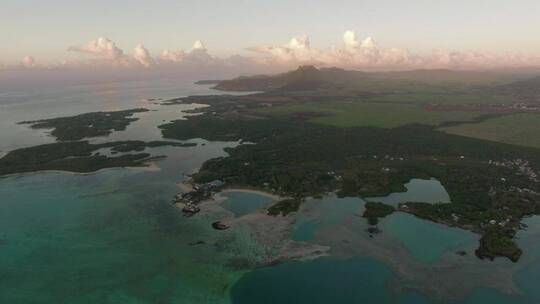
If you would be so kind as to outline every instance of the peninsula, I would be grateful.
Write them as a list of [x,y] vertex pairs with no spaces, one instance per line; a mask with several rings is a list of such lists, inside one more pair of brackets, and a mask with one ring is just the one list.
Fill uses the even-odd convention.
[[[224,141],[239,141],[252,143],[226,149],[229,156],[208,160],[193,178],[195,182],[203,184],[215,180],[221,180],[227,185],[259,188],[300,202],[305,198],[337,192],[339,196],[373,197],[406,190],[403,184],[414,178],[436,178],[446,187],[452,202],[446,204],[404,203],[397,210],[440,223],[469,230],[482,235],[476,256],[491,259],[502,255],[516,262],[522,253],[513,240],[523,218],[540,212],[540,187],[537,171],[540,166],[540,150],[534,147],[520,146],[450,134],[439,129],[446,125],[455,125],[523,112],[513,106],[517,101],[508,94],[493,94],[493,85],[498,86],[502,79],[486,79],[486,75],[473,73],[444,71],[418,71],[382,74],[302,67],[297,70],[275,76],[244,77],[218,84],[217,88],[223,90],[262,90],[266,92],[244,96],[200,96],[177,99],[175,103],[201,103],[209,106],[195,110],[199,115],[161,125],[163,137],[182,140],[194,138]],[[299,208],[300,203],[281,202],[268,210],[271,215],[286,214]],[[377,205],[365,215],[372,222],[390,212],[389,208]],[[502,105],[494,106],[493,100],[501,101]]]

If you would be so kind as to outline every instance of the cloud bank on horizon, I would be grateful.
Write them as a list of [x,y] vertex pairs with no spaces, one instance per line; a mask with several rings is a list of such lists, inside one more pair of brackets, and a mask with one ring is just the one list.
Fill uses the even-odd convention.
[[360,39],[354,31],[346,31],[343,35],[343,46],[324,49],[311,47],[310,38],[306,35],[295,37],[283,45],[262,45],[248,48],[252,55],[248,56],[235,55],[225,58],[213,56],[201,41],[196,41],[190,50],[164,50],[158,55],[152,56],[142,43],[137,45],[131,53],[127,53],[116,45],[112,40],[102,37],[81,45],[69,47],[67,51],[85,54],[91,57],[48,65],[39,65],[32,56],[26,56],[17,67],[24,68],[83,68],[87,67],[118,68],[138,68],[151,69],[188,67],[192,68],[203,67],[248,67],[261,71],[278,67],[285,69],[301,65],[311,64],[321,67],[336,67],[360,70],[396,70],[419,69],[486,69],[532,67],[540,67],[540,54],[493,53],[474,51],[452,51],[437,49],[428,54],[414,54],[403,48],[380,48],[372,37]]

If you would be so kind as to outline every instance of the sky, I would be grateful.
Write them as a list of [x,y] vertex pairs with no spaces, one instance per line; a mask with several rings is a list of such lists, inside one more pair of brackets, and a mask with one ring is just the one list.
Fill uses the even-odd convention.
[[[200,40],[210,56],[223,59],[236,54],[248,57],[271,57],[277,62],[317,62],[340,65],[344,54],[330,54],[329,50],[344,48],[344,36],[347,31],[354,31],[359,44],[369,37],[375,42],[378,54],[367,59],[366,52],[362,51],[362,58],[355,58],[356,66],[360,68],[368,65],[382,67],[387,56],[382,50],[397,49],[407,52],[407,61],[400,60],[402,66],[435,66],[433,59],[411,60],[411,56],[426,56],[435,52],[464,52],[489,53],[492,61],[501,61],[500,56],[533,56],[518,60],[534,63],[540,53],[540,0],[503,0],[411,0],[407,1],[369,0],[296,1],[292,0],[214,0],[181,1],[167,0],[108,0],[77,1],[69,0],[2,0],[0,12],[0,35],[2,42],[0,49],[0,62],[6,66],[13,65],[34,66],[93,59],[103,59],[103,55],[86,51],[85,45],[102,37],[110,41],[127,56],[147,56],[150,60],[129,59],[145,68],[157,64],[164,49],[192,51],[195,40]],[[292,37],[300,37],[304,45],[301,54],[290,51]],[[129,65],[125,59],[123,64],[114,63],[119,66]],[[302,35],[309,37],[307,44]],[[305,51],[306,45],[311,51]]]

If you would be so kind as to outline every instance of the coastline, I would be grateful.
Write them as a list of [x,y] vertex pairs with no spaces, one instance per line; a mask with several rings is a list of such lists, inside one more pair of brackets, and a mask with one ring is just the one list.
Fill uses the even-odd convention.
[[[214,196],[223,193],[238,192],[255,194],[263,196],[268,197],[276,201],[282,200],[286,198],[276,194],[260,189],[251,188],[245,187],[232,187],[228,188],[226,187],[214,193]],[[186,180],[178,181],[175,185],[183,192],[187,192],[194,191],[193,186],[191,182],[191,178],[188,177]]]
[[271,198],[276,201],[278,201],[284,199],[284,198],[278,195],[274,194],[261,190],[252,189],[248,188],[227,188],[222,190],[221,189],[220,193],[226,193],[235,192],[248,193],[255,194]]
[[74,176],[87,176],[97,174],[104,171],[109,170],[125,169],[139,171],[156,172],[162,169],[154,163],[150,163],[150,164],[143,166],[119,167],[115,167],[103,168],[90,172],[78,172],[62,170],[42,170],[9,174],[5,175],[1,175],[0,178],[7,178],[29,176],[44,174],[54,173],[67,175]]

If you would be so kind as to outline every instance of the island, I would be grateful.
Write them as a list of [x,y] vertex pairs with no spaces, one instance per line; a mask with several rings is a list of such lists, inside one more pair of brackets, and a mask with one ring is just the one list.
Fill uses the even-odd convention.
[[192,143],[183,143],[167,141],[154,141],[150,142],[136,141],[120,141],[97,144],[93,144],[86,141],[75,141],[71,142],[59,142],[18,149],[8,152],[4,157],[0,158],[0,176],[23,173],[50,170],[54,170],[83,173],[95,172],[101,169],[119,167],[140,167],[147,166],[147,162],[154,159],[162,158],[164,156],[153,156],[149,153],[125,154],[117,156],[109,156],[100,154],[99,150],[104,149],[110,149],[111,154],[131,152],[139,152],[143,151],[148,147],[172,146],[185,147],[191,147],[197,144]]
[[[453,134],[444,130],[444,126],[487,121],[493,118],[524,112],[515,106],[517,101],[507,94],[493,93],[493,85],[499,86],[500,79],[490,79],[485,75],[448,71],[417,71],[397,73],[370,73],[302,67],[297,70],[274,76],[243,77],[220,83],[216,88],[225,90],[265,91],[245,96],[195,96],[177,99],[172,103],[196,103],[209,106],[192,111],[198,115],[160,125],[164,138],[183,140],[198,138],[214,141],[239,141],[245,144],[225,149],[229,156],[208,160],[192,178],[195,183],[202,184],[217,180],[231,186],[261,189],[293,200],[282,201],[269,208],[269,215],[286,215],[298,209],[305,198],[334,193],[341,197],[365,197],[382,196],[394,192],[405,191],[404,184],[413,178],[437,178],[450,194],[451,203],[433,204],[410,202],[400,205],[396,210],[439,223],[472,231],[482,236],[476,255],[481,258],[506,257],[516,262],[522,254],[514,239],[524,217],[540,213],[540,184],[537,171],[540,166],[540,149],[526,144],[518,145]],[[382,204],[368,203],[365,217],[373,224],[393,210]]]
[[380,218],[383,218],[393,213],[396,209],[392,206],[388,205],[378,202],[367,202],[365,205],[365,210],[362,216],[367,219],[369,224],[373,226],[377,225]]
[[18,124],[27,124],[34,129],[52,129],[51,135],[60,141],[74,141],[92,137],[106,136],[115,131],[120,131],[125,130],[127,126],[138,119],[133,117],[134,114],[150,111],[148,109],[140,108],[126,110],[105,112],[93,112],[72,116],[21,122]]
[[222,82],[222,80],[199,80],[194,83],[194,84],[201,85],[216,85]]

